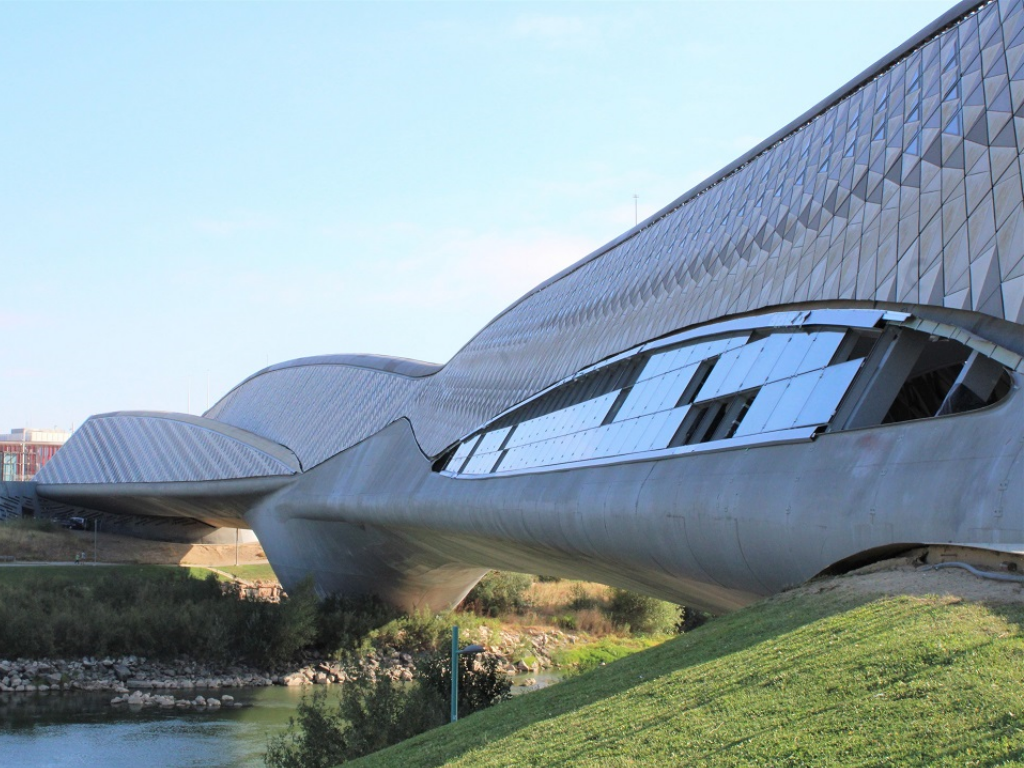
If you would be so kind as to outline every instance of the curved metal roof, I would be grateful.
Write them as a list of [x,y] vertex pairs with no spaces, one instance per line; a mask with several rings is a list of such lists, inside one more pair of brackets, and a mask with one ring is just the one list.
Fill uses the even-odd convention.
[[290,475],[298,471],[298,462],[290,451],[263,438],[214,421],[184,415],[149,412],[118,412],[94,416],[87,420],[36,477],[38,484],[79,484],[146,483],[215,480]]
[[245,380],[205,415],[289,448],[307,470],[402,418],[408,417],[423,451],[432,456],[495,415],[586,366],[653,338],[718,319],[779,307],[841,304],[908,309],[921,316],[949,317],[1022,353],[1024,346],[1024,194],[1022,188],[1024,133],[1024,12],[1021,0],[994,0],[985,4],[963,3],[750,152],[637,227],[531,291],[488,324],[444,366],[370,355],[343,355],[301,359],[273,366]]

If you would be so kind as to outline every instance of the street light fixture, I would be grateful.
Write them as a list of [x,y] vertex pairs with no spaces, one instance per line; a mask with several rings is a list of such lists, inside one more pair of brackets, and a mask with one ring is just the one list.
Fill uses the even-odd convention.
[[458,657],[461,655],[474,655],[486,651],[484,647],[478,644],[473,644],[459,650],[458,643],[458,627],[456,624],[452,629],[451,664],[451,698],[450,721],[455,722],[458,718]]

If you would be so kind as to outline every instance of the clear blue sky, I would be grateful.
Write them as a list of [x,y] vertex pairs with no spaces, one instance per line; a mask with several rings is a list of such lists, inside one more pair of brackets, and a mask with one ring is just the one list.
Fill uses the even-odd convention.
[[777,130],[953,5],[925,2],[435,3],[0,3],[0,331],[3,337],[0,432],[21,426],[70,428],[94,413],[125,409],[184,410],[201,411],[228,389],[267,363],[327,352],[373,352],[444,362],[497,313],[537,283],[634,225],[634,193],[643,219]]

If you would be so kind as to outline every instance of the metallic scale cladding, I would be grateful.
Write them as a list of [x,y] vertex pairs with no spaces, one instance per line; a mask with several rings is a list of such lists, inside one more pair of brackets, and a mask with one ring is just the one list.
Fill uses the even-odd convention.
[[845,559],[895,546],[943,542],[1024,551],[1024,193],[1024,8],[1021,0],[962,3],[774,136],[646,221],[527,294],[492,321],[444,366],[369,355],[311,357],[268,367],[237,386],[201,418],[171,414],[109,414],[91,418],[37,477],[39,497],[106,512],[189,517],[216,525],[252,526],[286,587],[311,573],[322,592],[374,592],[404,606],[452,604],[490,567],[589,578],[716,610],[732,608],[806,579]]

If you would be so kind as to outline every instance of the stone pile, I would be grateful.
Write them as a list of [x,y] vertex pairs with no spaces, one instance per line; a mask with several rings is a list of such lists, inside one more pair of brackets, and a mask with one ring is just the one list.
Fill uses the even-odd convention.
[[114,697],[110,702],[112,706],[125,706],[133,710],[140,710],[146,708],[154,708],[205,711],[214,711],[222,708],[242,708],[242,704],[235,702],[234,697],[224,694],[220,698],[212,697],[197,696],[193,699],[183,698],[176,698],[172,695],[144,693],[137,690],[129,694]]
[[99,691],[108,691],[122,694],[134,690],[167,690],[201,688],[213,689],[269,686],[279,682],[274,676],[248,667],[234,665],[218,668],[186,660],[171,663],[151,662],[144,657],[127,656],[100,660],[90,657],[72,660],[0,660],[0,692]]
[[[392,650],[371,652],[347,668],[336,661],[312,660],[297,669],[270,672],[241,665],[216,666],[183,659],[170,662],[152,661],[132,655],[99,659],[91,657],[68,660],[0,660],[0,693],[83,691],[105,691],[117,694],[111,703],[143,707],[218,708],[225,698],[177,697],[171,692],[197,689],[210,690],[278,685],[293,686],[341,684],[358,676],[374,680],[384,676],[394,681],[411,681],[415,674],[415,659],[411,654]],[[482,626],[475,639],[490,649],[486,655],[496,656],[507,674],[536,673],[553,665],[552,656],[557,649],[577,643],[577,637],[554,630],[524,629],[520,631],[494,631]]]

